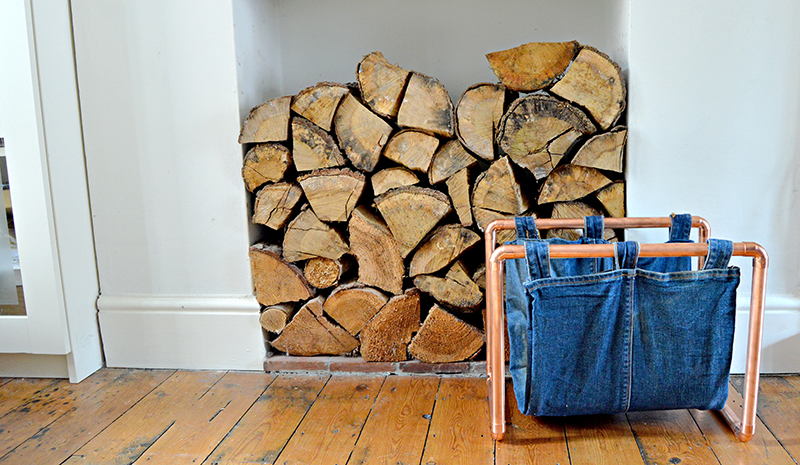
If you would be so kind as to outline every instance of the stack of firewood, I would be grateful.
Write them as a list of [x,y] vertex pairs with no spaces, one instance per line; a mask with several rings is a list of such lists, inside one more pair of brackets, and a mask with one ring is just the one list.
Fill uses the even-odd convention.
[[[411,357],[432,363],[473,359],[484,346],[482,229],[494,219],[534,214],[540,217],[624,216],[623,152],[627,131],[618,122],[625,108],[626,88],[619,67],[604,54],[575,42],[534,43],[486,55],[501,83],[471,85],[454,106],[445,87],[436,79],[389,63],[379,51],[367,55],[357,66],[357,84],[320,83],[293,96],[274,98],[252,109],[242,126],[238,142],[248,145],[242,172],[247,189],[255,194],[252,222],[264,226],[261,240],[249,249],[256,295],[263,308],[261,322],[272,348],[291,355],[360,354],[367,361],[402,361]],[[563,237],[575,238],[576,231],[551,231]],[[501,233],[500,242],[513,238],[513,231]]]

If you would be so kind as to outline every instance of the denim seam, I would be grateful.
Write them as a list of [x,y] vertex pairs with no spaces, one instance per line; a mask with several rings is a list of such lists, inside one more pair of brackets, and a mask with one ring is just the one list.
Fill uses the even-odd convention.
[[634,331],[634,323],[635,319],[634,310],[636,307],[634,301],[634,286],[632,281],[629,282],[630,295],[628,301],[628,313],[630,321],[628,331],[628,353],[626,361],[627,373],[627,378],[626,401],[624,411],[628,411],[630,407],[632,383],[632,359]]
[[[635,270],[633,274],[659,282],[672,282],[695,281],[702,279],[719,278],[729,278],[740,277],[739,269],[735,267],[731,267],[725,270],[714,269],[695,271],[663,273],[649,272],[642,270]],[[551,280],[551,282],[543,283],[536,283],[540,279],[526,281],[523,286],[530,291],[540,288],[555,285],[561,285],[590,284],[617,279],[624,270],[614,270],[606,273],[613,273],[605,276],[599,276],[589,279],[574,279],[577,277],[547,278],[540,278]],[[669,276],[659,277],[654,274],[673,275],[679,273],[687,275],[683,276]]]

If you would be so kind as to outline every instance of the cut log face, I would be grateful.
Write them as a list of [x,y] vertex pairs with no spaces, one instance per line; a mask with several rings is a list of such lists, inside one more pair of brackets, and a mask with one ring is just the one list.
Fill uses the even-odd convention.
[[309,259],[306,263],[304,270],[304,275],[309,283],[311,285],[318,289],[326,289],[337,285],[341,279],[343,274],[349,269],[349,261],[344,260],[345,256],[338,260],[334,260],[322,257],[316,257]]
[[618,119],[626,106],[626,88],[620,67],[606,55],[591,47],[583,47],[565,75],[550,90],[555,94],[579,105],[587,110],[602,129],[609,129]]
[[512,90],[529,92],[544,88],[556,80],[567,68],[580,47],[576,41],[571,42],[549,43],[537,42],[529,43],[507,50],[490,53],[486,56],[493,71],[503,84]]
[[430,184],[436,184],[447,179],[454,174],[464,168],[471,168],[477,164],[477,160],[465,150],[462,144],[457,140],[451,140],[447,142],[435,153],[428,172],[428,176]]
[[363,105],[352,94],[347,94],[343,98],[335,114],[335,131],[342,149],[355,167],[363,171],[372,172],[377,164],[382,150],[387,141],[392,130],[391,126],[378,116]]
[[627,128],[619,126],[613,129],[609,132],[592,137],[580,148],[571,162],[573,164],[604,170],[612,171],[621,173],[623,170],[623,152],[627,137]]
[[314,296],[313,290],[309,285],[297,267],[281,259],[281,248],[260,243],[251,246],[250,253],[251,269],[256,292],[257,301],[262,305],[269,306],[289,302],[294,302],[308,299]]
[[423,132],[412,130],[403,130],[393,135],[384,148],[383,155],[387,158],[413,170],[427,172],[432,160],[434,154],[439,145],[439,141],[436,137]]
[[[559,219],[566,218],[582,218],[586,216],[593,216],[602,214],[598,210],[582,202],[576,201],[570,202],[559,202],[554,204],[551,217]],[[569,240],[577,240],[583,236],[583,229],[552,229],[547,232],[547,238],[558,237]],[[603,239],[610,240],[615,237],[614,231],[607,228],[604,232]]]
[[471,230],[458,225],[445,225],[438,228],[427,242],[420,246],[413,256],[409,269],[409,276],[413,277],[422,274],[430,274],[442,269],[454,261],[465,251],[474,245],[480,240],[480,236]]
[[317,257],[323,257],[336,260],[349,251],[349,247],[340,233],[321,221],[310,208],[304,208],[296,218],[290,222],[287,227],[283,242],[283,256],[286,261],[291,262]]
[[326,131],[330,131],[336,109],[344,95],[349,93],[349,90],[343,85],[335,83],[321,82],[314,86],[305,89],[299,93],[292,99],[291,110],[302,116],[313,123]]
[[277,182],[283,180],[285,174],[292,162],[291,152],[281,144],[273,143],[256,145],[248,151],[243,161],[242,176],[248,191],[253,192],[262,185],[268,182]]
[[452,204],[459,218],[460,223],[464,226],[472,226],[473,222],[470,195],[470,186],[468,169],[464,168],[449,178],[446,182],[448,189],[448,193],[451,199]]
[[439,302],[443,304],[455,307],[462,311],[476,311],[483,298],[483,294],[477,284],[470,278],[461,262],[457,261],[453,265],[448,271],[444,278],[430,275],[421,275],[414,278],[414,284],[422,291],[427,293]]
[[354,210],[349,223],[349,234],[351,245],[351,253],[355,256],[358,263],[358,281],[366,285],[374,286],[394,294],[401,294],[405,267],[398,246],[385,222],[366,207],[362,205]]
[[386,295],[374,288],[352,285],[338,286],[330,295],[324,303],[324,311],[349,332],[353,336],[357,335],[371,318],[387,303],[388,299]]
[[456,118],[456,130],[459,140],[473,153],[486,160],[492,161],[495,157],[494,143],[495,137],[495,131],[504,112],[508,93],[504,85],[483,83],[471,86],[462,95],[455,110]]
[[485,290],[486,286],[486,272],[485,265],[481,264],[478,268],[472,275],[472,279],[480,288]]
[[418,129],[449,138],[454,137],[454,110],[452,102],[446,89],[437,79],[416,72],[412,72],[398,112],[397,121],[401,127]]
[[349,230],[350,234],[350,252],[355,256],[358,263],[358,281],[369,286],[374,286],[397,295],[403,291],[403,275],[405,271],[402,257],[395,241],[386,223],[365,206],[360,205],[350,218]]
[[269,100],[255,107],[250,111],[243,124],[240,133],[238,141],[240,144],[249,143],[259,143],[275,141],[284,141],[288,140],[289,128],[290,107],[292,99],[290,95]]
[[[493,221],[499,219],[512,219],[516,216],[521,216],[521,214],[517,215],[511,214],[505,214],[490,210],[473,206],[473,215],[478,226],[481,231],[484,232],[487,225]],[[496,232],[497,243],[500,244],[516,239],[516,234],[514,230],[500,230]]]
[[626,212],[625,207],[625,186],[624,182],[620,181],[611,184],[604,188],[597,191],[596,196],[611,217],[624,217]]
[[314,212],[321,221],[346,222],[361,196],[365,183],[365,178],[363,174],[346,169],[323,169],[299,177],[298,180]]
[[391,118],[396,118],[399,110],[402,95],[406,85],[410,72],[396,65],[390,64],[380,52],[373,52],[364,57],[357,67],[357,76],[360,92],[365,103],[377,114]]
[[516,164],[530,170],[539,181],[551,172],[575,141],[581,137],[595,132],[596,128],[589,118],[580,110],[567,103],[545,95],[530,95],[514,101],[501,121],[497,137],[498,145],[501,152],[508,155]]
[[369,321],[360,334],[361,347],[360,352],[365,361],[377,361],[390,362],[407,360],[407,347],[413,336],[420,328],[420,297],[418,289],[410,289],[403,294],[391,298],[377,314]]
[[540,205],[553,202],[564,202],[578,199],[586,196],[602,188],[611,183],[611,181],[596,169],[576,165],[568,164],[556,168],[548,177],[542,187],[538,202]]
[[323,355],[343,355],[351,352],[358,347],[358,341],[343,329],[331,323],[323,315],[317,316],[308,308],[304,306],[297,313],[278,338],[271,342],[272,346],[282,352],[292,355],[306,356]]
[[262,224],[276,230],[283,228],[286,224],[293,211],[303,194],[302,189],[297,185],[284,182],[264,186],[258,193],[256,197],[252,222],[256,224]]
[[460,320],[437,305],[434,304],[418,333],[409,345],[409,353],[415,358],[427,363],[446,363],[466,360],[474,356],[484,346],[484,334],[478,329]]
[[394,189],[376,198],[375,202],[391,233],[397,243],[401,256],[405,257],[415,248],[428,232],[432,230],[441,219],[451,212],[450,202],[446,195],[441,192],[432,189],[411,186]]
[[527,197],[523,194],[520,184],[517,180],[512,167],[507,157],[502,157],[493,163],[488,170],[477,178],[472,196],[472,205],[479,208],[490,209],[498,212],[520,214],[528,210],[529,204]]
[[307,119],[297,117],[292,119],[293,156],[295,167],[300,172],[332,167],[345,165],[345,160],[332,136]]
[[380,195],[392,189],[400,187],[415,185],[419,183],[418,177],[411,171],[402,167],[393,167],[384,169],[371,176],[371,180],[374,194],[376,196]]
[[289,320],[294,313],[294,305],[286,304],[277,305],[266,307],[259,317],[259,322],[263,329],[273,333],[280,334],[286,326]]

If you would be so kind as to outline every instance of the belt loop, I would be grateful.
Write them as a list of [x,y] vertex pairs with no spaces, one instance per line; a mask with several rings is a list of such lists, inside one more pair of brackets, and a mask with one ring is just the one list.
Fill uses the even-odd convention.
[[518,217],[514,217],[516,234],[518,239],[540,239],[539,233],[536,225],[534,215]]
[[686,242],[690,240],[690,237],[692,225],[692,216],[689,214],[679,214],[671,213],[671,224],[669,232],[670,233],[669,242]]
[[639,243],[635,241],[627,241],[623,242],[616,242],[615,247],[616,255],[615,253],[616,269],[635,269],[638,263],[639,249]]
[[544,241],[525,241],[526,261],[528,265],[529,275],[531,280],[541,279],[550,277],[550,267],[549,244]]
[[708,254],[703,268],[704,270],[713,269],[727,268],[733,252],[733,242],[728,240],[712,239],[708,239]]
[[593,216],[588,216],[584,217],[584,237],[594,239],[602,239],[604,232],[604,217],[600,215],[595,215]]

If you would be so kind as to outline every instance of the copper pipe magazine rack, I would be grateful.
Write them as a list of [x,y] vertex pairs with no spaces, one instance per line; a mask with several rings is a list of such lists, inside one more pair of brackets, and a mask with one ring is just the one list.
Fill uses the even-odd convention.
[[[499,219],[488,224],[485,230],[486,278],[486,290],[487,306],[486,315],[487,373],[488,395],[492,438],[502,440],[506,430],[505,366],[504,354],[503,260],[525,258],[524,245],[503,245],[495,248],[497,231],[515,229],[514,219]],[[763,247],[753,242],[734,243],[733,256],[753,257],[753,272],[751,289],[749,325],[742,412],[740,417],[734,410],[729,399],[721,413],[739,441],[745,442],[751,439],[754,433],[760,369],[768,255]],[[644,257],[699,257],[700,268],[708,251],[707,240],[710,226],[704,218],[692,216],[692,227],[699,228],[699,243],[675,243],[641,244],[639,256]],[[615,244],[550,244],[550,254],[551,258],[586,258],[615,257]],[[671,217],[653,217],[631,218],[605,218],[605,228],[618,229],[670,227]],[[536,219],[537,229],[583,228],[584,222],[582,218],[564,219]]]

